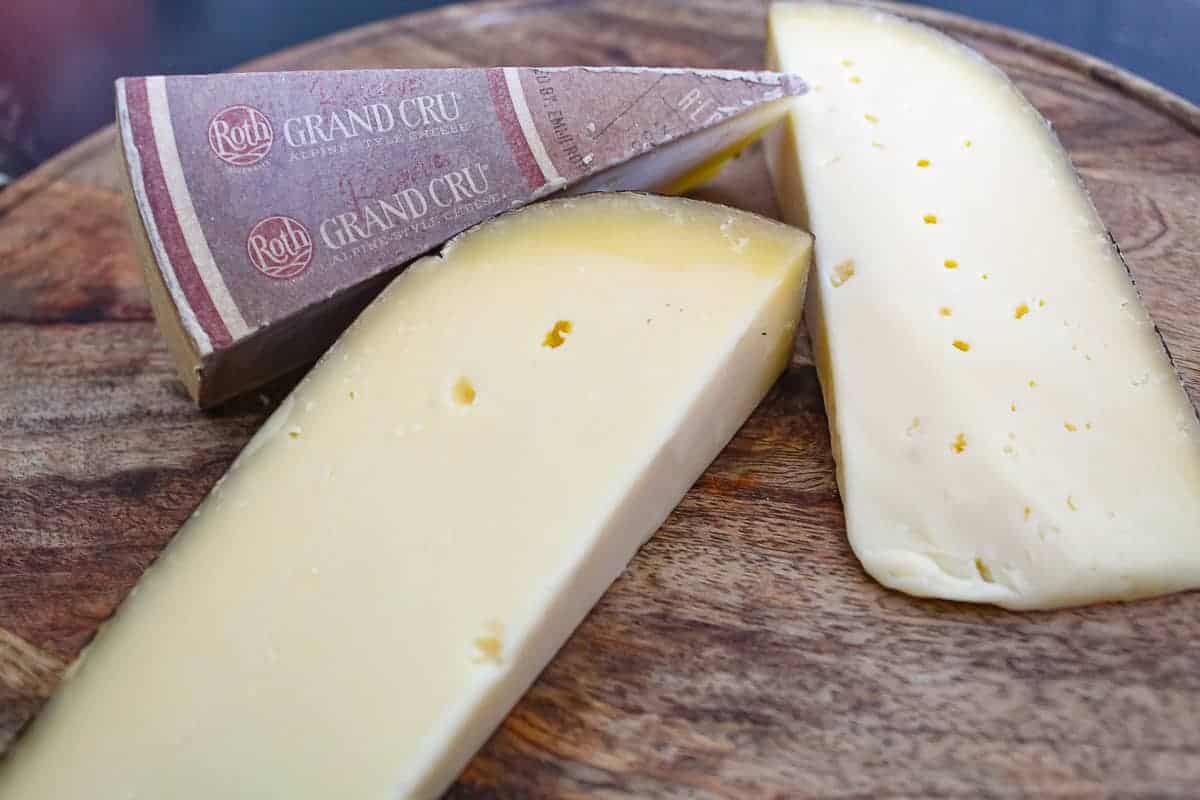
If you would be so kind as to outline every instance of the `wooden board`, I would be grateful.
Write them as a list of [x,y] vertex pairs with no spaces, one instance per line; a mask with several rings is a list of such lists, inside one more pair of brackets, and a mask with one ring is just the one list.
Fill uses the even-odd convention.
[[[1140,795],[1194,797],[1200,790],[1200,593],[1067,612],[1024,614],[910,598],[881,589],[862,573],[847,546],[816,375],[802,345],[791,368],[755,415],[626,571],[467,770],[451,797],[643,797]],[[211,414],[200,414],[185,400],[149,314],[118,199],[113,133],[96,134],[0,193],[0,740],[7,741],[39,707],[71,661],[290,386],[287,380]],[[1056,125],[1124,250],[1196,403],[1200,390],[1200,110],[1109,66],[1008,31],[914,8],[911,12],[961,37],[998,62]],[[435,11],[357,29],[263,60],[258,68],[534,64],[629,64],[753,68],[762,63],[763,3],[618,0],[504,0]],[[751,156],[714,193],[751,208],[772,207],[761,162]]]

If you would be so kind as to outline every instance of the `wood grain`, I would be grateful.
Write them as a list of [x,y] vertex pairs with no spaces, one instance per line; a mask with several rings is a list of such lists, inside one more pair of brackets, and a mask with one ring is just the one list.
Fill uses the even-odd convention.
[[[1057,613],[1022,614],[911,598],[883,590],[868,579],[848,551],[817,379],[803,342],[790,371],[552,663],[450,792],[456,798],[605,797],[1196,796],[1200,786],[1200,594]],[[0,192],[0,743],[6,742],[39,707],[79,651],[289,387],[289,378],[207,415],[194,411],[182,393],[150,317],[117,198],[113,133],[106,129]],[[1121,245],[1196,403],[1200,390],[1200,110],[1108,65],[994,26],[904,7],[974,45],[1002,66],[1056,126]],[[265,59],[254,68],[604,63],[749,68],[761,65],[764,3],[505,0],[444,9],[367,26]],[[706,194],[761,211],[773,208],[759,156],[751,153]]]

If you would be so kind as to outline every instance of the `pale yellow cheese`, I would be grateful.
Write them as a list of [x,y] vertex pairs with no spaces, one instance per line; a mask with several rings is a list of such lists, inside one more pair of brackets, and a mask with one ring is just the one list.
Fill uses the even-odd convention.
[[776,66],[805,75],[812,91],[795,101],[789,128],[772,143],[771,166],[788,220],[811,228],[818,243],[806,314],[829,414],[850,543],[867,571],[883,584],[912,594],[993,603],[1014,608],[1043,608],[1139,597],[1200,586],[1200,430],[1193,410],[1101,222],[1060,146],[1043,120],[996,67],[940,33],[867,8],[813,4],[775,4],[770,13],[770,58]]
[[446,788],[604,591],[746,418],[789,360],[800,309],[811,239],[799,231],[734,210],[692,201],[617,194],[594,195],[531,206],[475,229],[403,273],[365,312],[272,416],[106,627],[0,770],[0,797],[24,800],[170,800],[434,797]]

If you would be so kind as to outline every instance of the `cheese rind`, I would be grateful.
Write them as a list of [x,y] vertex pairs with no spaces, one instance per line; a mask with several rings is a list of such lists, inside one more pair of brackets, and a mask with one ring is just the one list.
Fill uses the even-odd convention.
[[0,796],[36,800],[87,798],[431,798],[444,790],[639,547],[658,526],[759,401],[790,358],[810,249],[808,236],[777,223],[709,204],[634,195],[596,195],[535,205],[481,226],[406,271],[371,305],[271,417],[105,628],[0,770]]
[[883,584],[916,595],[993,603],[1012,608],[1048,608],[1147,596],[1200,586],[1200,429],[1197,418],[1118,254],[1065,154],[1045,122],[1001,72],[976,53],[935,31],[864,7],[803,3],[772,6],[769,61],[804,74],[813,91],[795,101],[789,125],[768,147],[779,199],[788,220],[811,228],[819,244],[806,314],[827,407],[850,543],[866,570]]
[[785,98],[805,91],[798,77],[759,72],[627,67],[483,68],[477,69],[352,70],[143,77],[117,80],[117,112],[131,218],[152,305],[185,387],[198,404],[208,408],[316,359],[402,266],[478,222],[557,192],[638,190],[682,192],[716,168],[738,143],[754,138],[787,111]]

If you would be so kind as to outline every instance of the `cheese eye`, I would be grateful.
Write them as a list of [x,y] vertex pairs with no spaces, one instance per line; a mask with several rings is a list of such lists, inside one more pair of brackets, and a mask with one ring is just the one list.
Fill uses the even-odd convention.
[[465,377],[460,377],[454,384],[451,390],[451,395],[454,402],[459,405],[468,406],[473,404],[476,399],[477,393],[475,388],[471,381]]
[[572,332],[572,323],[568,320],[558,320],[547,333],[542,342],[542,346],[552,348],[557,348],[564,344],[566,340],[566,336]]

